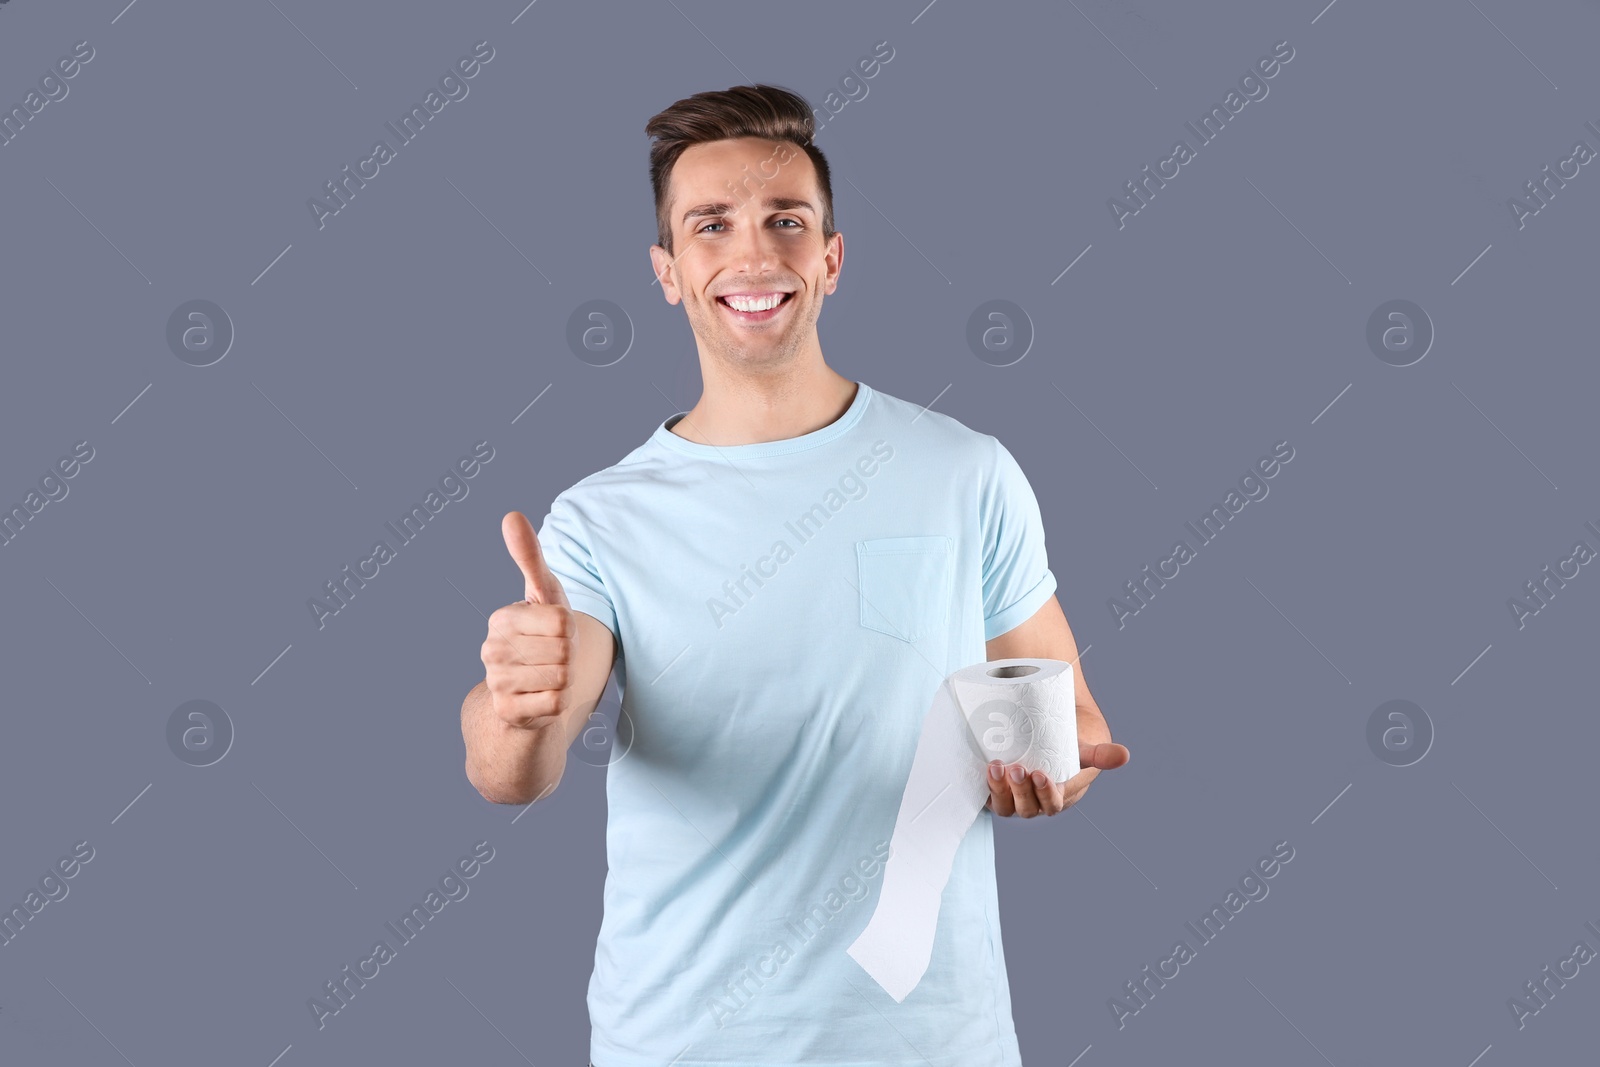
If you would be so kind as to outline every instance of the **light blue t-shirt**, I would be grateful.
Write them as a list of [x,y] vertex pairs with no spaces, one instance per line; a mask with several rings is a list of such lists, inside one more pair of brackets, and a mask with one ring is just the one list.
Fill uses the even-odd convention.
[[1055,592],[1037,501],[1020,467],[997,438],[859,383],[854,401],[836,422],[793,439],[723,447],[693,443],[670,432],[676,414],[621,461],[578,482],[554,499],[538,538],[573,608],[606,623],[617,639],[622,711],[607,777],[608,821],[604,911],[588,993],[595,1067],[720,1067],[762,1065],[1009,1067],[1019,1065],[997,905],[991,814],[984,808],[961,844],[942,901],[930,967],[905,1002],[895,1003],[846,952],[876,907],[889,840],[921,730],[936,688],[954,670],[986,659],[985,642],[1027,620]]

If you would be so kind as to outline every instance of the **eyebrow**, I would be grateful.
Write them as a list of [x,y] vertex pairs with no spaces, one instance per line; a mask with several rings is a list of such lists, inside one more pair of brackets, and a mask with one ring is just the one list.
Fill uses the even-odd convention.
[[[691,208],[684,213],[681,221],[686,222],[698,218],[723,216],[732,214],[737,210],[733,204],[719,201],[706,203]],[[761,203],[767,208],[780,211],[789,210],[803,210],[815,215],[817,211],[810,202],[804,199],[788,197],[768,197]]]

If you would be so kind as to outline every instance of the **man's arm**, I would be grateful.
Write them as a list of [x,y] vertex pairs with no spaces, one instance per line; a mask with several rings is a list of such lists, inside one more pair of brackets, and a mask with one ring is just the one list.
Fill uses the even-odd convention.
[[1070,662],[1073,666],[1080,772],[1064,783],[1051,783],[1041,770],[1027,774],[1020,764],[1001,768],[1005,778],[997,781],[991,773],[989,806],[998,815],[1055,815],[1078,801],[1102,769],[1113,769],[1124,765],[1130,756],[1126,747],[1114,743],[1100,708],[1089,691],[1078,662],[1079,654],[1073,634],[1056,597],[1052,595],[1030,619],[986,643],[986,659],[1045,658]]
[[562,710],[537,727],[512,726],[496,715],[486,679],[473,687],[461,704],[461,734],[467,746],[466,778],[485,799],[496,804],[525,804],[553,793],[567,767],[567,751],[600,701],[615,658],[616,640],[603,622],[578,610],[570,614],[575,628],[569,681],[562,693]]

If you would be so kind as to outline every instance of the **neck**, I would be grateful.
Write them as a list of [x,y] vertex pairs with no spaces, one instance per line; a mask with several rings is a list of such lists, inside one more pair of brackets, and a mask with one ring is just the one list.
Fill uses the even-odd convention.
[[705,445],[730,446],[789,439],[813,432],[839,419],[854,401],[858,388],[855,382],[836,373],[819,359],[809,365],[753,375],[731,375],[725,372],[705,374],[705,388],[697,404],[669,430],[679,436]]

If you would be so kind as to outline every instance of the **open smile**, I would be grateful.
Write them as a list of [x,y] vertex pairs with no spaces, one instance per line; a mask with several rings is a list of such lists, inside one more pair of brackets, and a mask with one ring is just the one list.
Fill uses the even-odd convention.
[[759,293],[734,294],[715,297],[717,302],[739,321],[749,323],[760,323],[776,317],[795,295],[791,292],[772,292],[763,294]]

